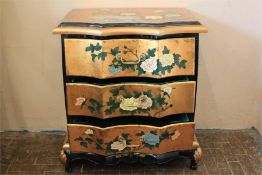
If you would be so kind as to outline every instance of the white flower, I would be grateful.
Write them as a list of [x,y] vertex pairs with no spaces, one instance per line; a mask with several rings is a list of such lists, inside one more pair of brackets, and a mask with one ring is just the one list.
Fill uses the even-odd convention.
[[176,130],[174,135],[171,136],[171,140],[175,140],[182,134],[177,130]]
[[76,99],[75,106],[81,106],[86,100],[87,99],[83,97],[79,97],[77,98]]
[[138,105],[138,104],[137,100],[133,97],[129,98],[126,98],[122,99],[121,103],[120,104],[120,108],[123,110],[132,111],[137,109]]
[[146,109],[151,107],[153,102],[151,101],[153,100],[146,95],[143,95],[139,97],[138,101],[139,107],[143,108],[141,109]]
[[111,144],[111,148],[112,150],[116,150],[121,151],[125,149],[127,145],[126,144],[126,140],[122,140],[120,141],[116,141]]
[[142,62],[140,66],[144,71],[149,72],[151,73],[157,69],[157,61],[155,59],[151,58],[150,59],[146,59],[146,60]]
[[172,87],[166,87],[162,90],[165,92],[169,95],[172,93]]
[[92,129],[87,129],[85,132],[85,134],[89,135],[93,135],[94,133]]
[[164,54],[159,58],[160,64],[161,62],[162,67],[170,66],[174,63],[174,59],[172,54]]

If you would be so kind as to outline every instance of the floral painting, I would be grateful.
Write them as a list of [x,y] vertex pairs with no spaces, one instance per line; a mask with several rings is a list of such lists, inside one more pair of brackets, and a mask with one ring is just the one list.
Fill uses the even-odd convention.
[[[153,75],[165,75],[166,72],[171,73],[171,71],[175,66],[181,69],[185,69],[186,67],[187,60],[182,58],[180,54],[175,53],[171,53],[170,49],[166,46],[164,46],[163,50],[158,54],[157,48],[148,48],[147,52],[139,55],[137,50],[132,50],[126,46],[122,47],[125,49],[121,50],[120,51],[119,46],[112,48],[105,52],[99,42],[95,43],[91,43],[86,47],[85,51],[90,54],[90,57],[94,63],[96,60],[100,60],[104,61],[108,55],[113,55],[112,63],[108,67],[108,71],[112,74],[116,74],[119,72],[124,71],[129,69],[138,73],[138,76],[149,73]],[[130,54],[134,56],[138,61],[136,64],[132,63],[128,64],[124,58],[126,54]],[[159,58],[155,56],[160,55]]]
[[[104,142],[104,138],[99,138],[95,135],[95,131],[92,129],[88,129],[81,135],[84,135],[76,138],[75,137],[75,141],[79,142],[80,146],[87,148],[91,144],[95,144],[97,150],[103,150],[107,152],[108,153],[115,153],[124,152],[137,151],[140,149],[147,148],[151,149],[156,148],[158,148],[163,140],[169,140],[174,141],[179,138],[180,134],[179,130],[174,130],[173,132],[169,132],[166,130],[160,133],[159,135],[157,131],[150,131],[146,132],[142,131],[136,133],[132,136],[131,137],[129,133],[122,133],[109,142]],[[135,143],[139,140],[139,144],[134,144],[133,145],[133,141],[137,141]]]
[[[153,94],[151,89],[140,92],[138,91],[130,91],[124,85],[116,88],[110,89],[109,93],[111,94],[109,98],[106,102],[98,101],[92,98],[88,98],[84,96],[80,97],[76,97],[75,106],[79,106],[82,110],[85,106],[91,113],[95,112],[95,111],[99,113],[102,112],[106,115],[110,115],[116,112],[120,112],[122,114],[127,114],[144,113],[148,114],[151,118],[156,116],[162,112],[173,106],[170,101],[170,96],[172,92],[175,88],[168,86],[159,89],[159,94]],[[104,110],[99,110],[103,107]],[[154,111],[154,113],[151,112]]]
[[[142,92],[134,91],[131,92],[127,90],[125,86],[120,86],[119,88],[111,89],[110,91],[111,95],[107,103],[106,104],[108,108],[103,112],[108,115],[113,114],[118,109],[120,113],[125,114],[146,113],[150,116],[154,117],[162,111],[164,111],[173,106],[170,104],[169,99],[173,89],[172,87],[166,87],[162,89],[159,89],[159,94],[152,94],[152,90],[147,90]],[[153,114],[150,111],[154,110],[158,111]]]

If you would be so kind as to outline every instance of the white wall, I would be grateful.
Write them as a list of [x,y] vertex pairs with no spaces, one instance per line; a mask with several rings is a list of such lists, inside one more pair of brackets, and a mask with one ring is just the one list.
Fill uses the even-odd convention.
[[51,34],[51,30],[55,27],[68,11],[74,8],[96,7],[185,7],[193,11],[203,24],[209,27],[209,34],[201,34],[200,51],[199,80],[196,118],[197,128],[225,128],[230,129],[256,127],[262,131],[262,27],[262,1],[258,0],[172,0],[143,0],[124,1],[116,0],[43,0],[2,0],[3,25],[0,26],[3,33],[3,48],[4,77],[1,83],[4,91],[3,96],[3,109],[1,116],[2,130],[18,130],[23,129],[34,130],[65,129],[65,115],[62,80],[60,38]]
[[[3,84],[2,79],[3,81],[3,60],[2,47],[3,49],[2,44],[3,43],[2,36],[2,27],[0,27],[0,123],[3,116]],[[2,26],[2,7],[0,4],[0,26]],[[0,124],[0,129],[2,125],[3,124]]]

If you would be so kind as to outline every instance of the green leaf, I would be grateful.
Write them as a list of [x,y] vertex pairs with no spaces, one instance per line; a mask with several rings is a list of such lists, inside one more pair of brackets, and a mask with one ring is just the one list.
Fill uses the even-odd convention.
[[152,104],[151,109],[157,109],[157,105],[155,100],[153,98],[152,100]]
[[154,49],[148,49],[147,53],[150,57],[154,57],[155,56],[156,48],[152,48]]
[[124,91],[125,91],[125,86],[121,86],[120,85],[119,90]]
[[151,131],[149,132],[155,135],[157,135],[157,131]]
[[149,149],[153,149],[155,146],[145,143],[144,142],[145,147],[148,147]]
[[126,95],[125,93],[124,98],[131,98],[133,95],[130,93],[126,91]]
[[129,134],[127,133],[128,134],[122,133],[122,137],[126,139],[128,139]]
[[160,62],[158,58],[157,63],[157,69],[152,72],[153,75],[159,75],[159,71],[162,67],[161,63]]
[[165,102],[165,98],[161,97],[161,95],[160,95],[158,96],[157,96],[155,101],[159,104],[160,107],[162,107],[162,106]]
[[90,52],[93,53],[95,48],[93,44],[91,42],[90,44],[87,48],[86,46],[86,52],[92,51]]
[[144,132],[142,130],[140,133],[136,133],[136,136],[143,136],[144,134]]
[[139,64],[138,69],[138,76],[139,76],[146,73],[140,66]]
[[111,109],[107,109],[104,111],[106,115],[111,115],[113,113]]
[[97,112],[103,105],[102,102],[97,102],[96,105],[97,105],[96,108]]
[[161,135],[161,140],[166,139],[168,139],[170,135],[167,131],[168,130],[164,131]]
[[91,51],[91,47],[89,46],[87,47],[86,47],[85,51],[87,52]]
[[170,52],[170,51],[165,45],[164,48],[162,52],[164,54],[169,54]]
[[96,54],[92,53],[91,55],[93,63],[95,60],[95,58],[98,56]]
[[143,94],[149,96],[147,97],[152,97],[152,91],[150,90],[143,92]]
[[134,71],[135,71],[135,65],[131,64],[122,64],[122,70],[130,69]]
[[97,101],[95,99],[91,98],[90,97],[89,102],[93,105],[95,105]]
[[96,109],[92,106],[88,106],[88,109],[92,114],[95,110]]
[[185,69],[186,67],[187,60],[183,60],[179,63],[178,67],[179,65],[179,68],[181,68]]
[[93,48],[97,51],[98,51],[102,49],[102,45],[101,47],[100,43],[97,43],[95,47]]
[[100,144],[96,143],[96,149],[99,150],[103,150],[102,146]]
[[134,91],[134,97],[136,98],[140,97],[142,93],[137,91]]
[[87,142],[80,142],[80,145],[87,148],[88,146]]
[[99,144],[103,144],[103,140],[101,139],[97,139],[97,143]]
[[111,89],[110,92],[111,92],[113,96],[117,96],[119,93],[119,89]]
[[116,47],[112,49],[111,50],[111,54],[115,56],[119,53],[120,53],[119,48],[120,47]]
[[113,98],[111,97],[110,97],[108,102],[107,103],[108,106],[112,106],[114,102]]
[[83,141],[84,139],[83,138],[79,136],[80,137],[78,137],[73,140],[78,141]]
[[107,52],[100,52],[98,55],[98,59],[102,59],[104,61],[107,55]]
[[131,139],[127,139],[126,142],[127,145],[130,145],[132,140]]
[[92,143],[93,141],[93,140],[89,138],[85,138],[85,139],[88,143]]

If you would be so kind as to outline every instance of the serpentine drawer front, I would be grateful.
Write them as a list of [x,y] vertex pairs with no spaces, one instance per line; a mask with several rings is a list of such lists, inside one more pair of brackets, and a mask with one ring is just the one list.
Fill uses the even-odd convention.
[[72,76],[85,76],[101,78],[116,77],[126,77],[131,76],[152,77],[157,78],[184,75],[194,75],[195,59],[195,38],[174,38],[172,39],[155,40],[145,39],[125,39],[103,40],[79,39],[65,39],[65,52],[67,75]]
[[60,157],[61,161],[65,163],[66,171],[70,171],[73,160],[86,159],[93,162],[112,165],[124,161],[148,163],[163,163],[171,160],[176,156],[188,156],[191,160],[191,169],[197,169],[196,160],[200,159],[202,151],[195,136],[195,125],[194,121],[198,70],[199,33],[208,31],[184,8],[167,9],[79,9],[73,10],[66,16],[58,27],[52,31],[56,34],[61,34],[63,78],[67,124],[67,134]]
[[67,91],[67,110],[69,115],[84,115],[102,118],[109,118],[113,117],[133,115],[150,117],[154,117],[158,118],[173,114],[186,113],[194,113],[195,91],[195,87],[196,85],[194,81],[189,81],[185,82],[176,82],[159,85],[155,84],[142,84],[135,83],[115,84],[104,86],[100,86],[87,84],[73,83],[66,83]]
[[181,124],[173,124],[162,127],[157,127],[141,125],[122,125],[106,128],[101,128],[93,126],[88,125],[84,125],[68,124],[68,133],[70,137],[69,141],[71,145],[71,151],[76,152],[89,152],[102,155],[110,155],[118,153],[127,153],[134,152],[148,154],[161,154],[167,152],[182,150],[187,150],[192,149],[194,136],[194,123],[185,123]]

